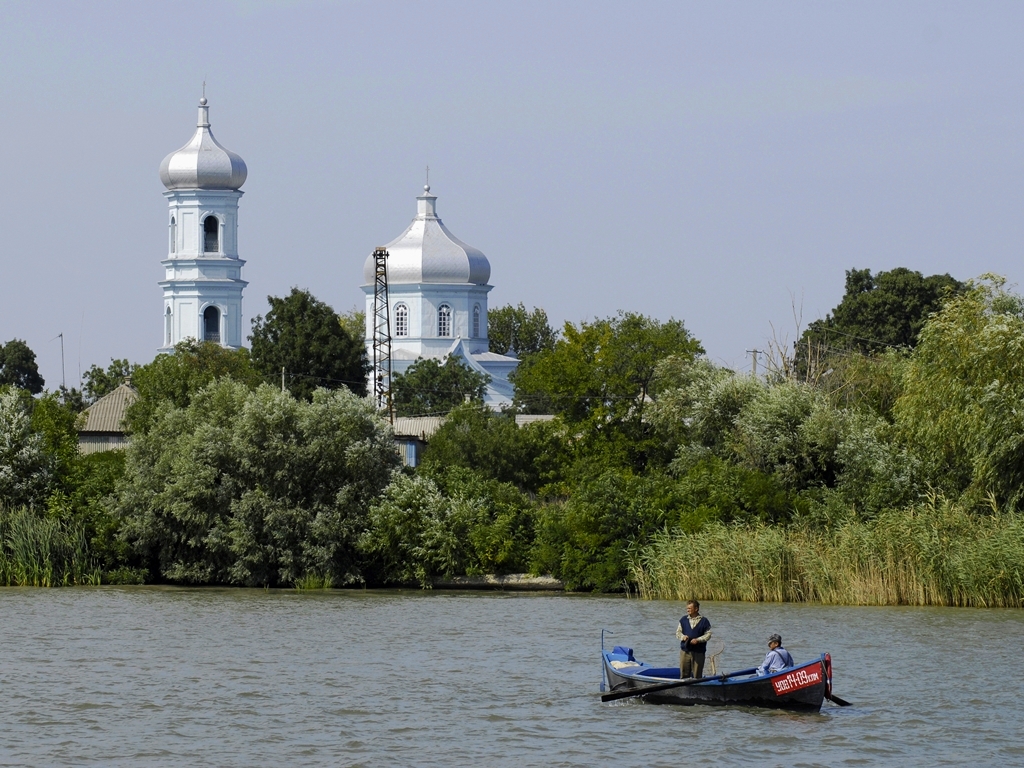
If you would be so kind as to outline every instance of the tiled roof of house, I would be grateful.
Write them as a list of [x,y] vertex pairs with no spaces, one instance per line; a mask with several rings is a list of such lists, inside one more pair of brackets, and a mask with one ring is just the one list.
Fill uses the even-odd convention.
[[395,417],[394,422],[394,433],[396,437],[410,437],[428,439],[434,435],[444,421],[444,417],[436,416],[426,417]]
[[[440,416],[427,416],[425,417],[396,417],[394,421],[394,433],[396,437],[411,437],[429,440],[437,431],[444,422],[446,417]],[[515,423],[521,427],[533,423],[554,420],[554,415],[515,415]]]
[[123,420],[127,407],[138,398],[138,393],[129,384],[125,383],[103,397],[86,410],[86,423],[79,433],[124,433]]

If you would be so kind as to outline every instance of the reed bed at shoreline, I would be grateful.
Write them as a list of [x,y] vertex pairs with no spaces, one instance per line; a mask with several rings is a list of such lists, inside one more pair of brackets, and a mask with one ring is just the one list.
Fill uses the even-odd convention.
[[100,572],[90,555],[86,534],[82,526],[38,514],[26,508],[8,509],[0,506],[0,586],[15,586],[50,587],[100,583]]
[[871,521],[846,522],[830,530],[796,528],[711,525],[694,534],[661,533],[632,559],[630,572],[643,599],[698,599],[761,602],[809,602],[837,605],[889,605],[1007,607],[1024,607],[1024,515],[1007,513],[974,514],[945,499],[934,497],[910,509],[886,513]]

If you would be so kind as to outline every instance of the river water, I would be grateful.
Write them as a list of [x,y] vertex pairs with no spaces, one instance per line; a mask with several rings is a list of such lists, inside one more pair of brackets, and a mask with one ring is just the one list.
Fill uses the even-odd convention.
[[608,643],[629,644],[643,660],[670,666],[679,656],[673,632],[684,605],[609,597],[541,594],[391,591],[309,592],[136,588],[0,589],[0,765],[363,766],[672,766],[688,763],[735,765],[1023,765],[1024,761],[1024,696],[1020,684],[1024,611],[705,603],[702,610],[726,645],[720,670],[742,669],[761,662],[768,633],[779,631],[798,662],[828,650],[834,657],[836,693],[855,705],[845,709],[826,704],[819,715],[759,710],[655,706],[632,700],[601,704],[600,629],[614,632]]

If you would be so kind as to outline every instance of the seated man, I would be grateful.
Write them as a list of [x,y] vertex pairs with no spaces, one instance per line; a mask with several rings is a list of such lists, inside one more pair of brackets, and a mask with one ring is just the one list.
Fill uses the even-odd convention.
[[779,634],[772,634],[768,640],[769,650],[761,666],[757,668],[757,675],[764,675],[776,672],[787,667],[795,666],[795,663],[790,653],[782,647],[782,640]]

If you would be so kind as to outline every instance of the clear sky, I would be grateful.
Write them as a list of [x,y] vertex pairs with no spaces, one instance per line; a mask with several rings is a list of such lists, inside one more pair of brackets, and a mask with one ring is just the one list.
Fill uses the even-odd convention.
[[146,363],[162,341],[161,259],[166,255],[166,205],[157,171],[161,159],[191,138],[204,77],[215,137],[246,160],[249,172],[240,209],[240,254],[248,262],[243,324],[266,309],[266,297],[303,286],[342,312],[362,302],[361,266],[371,249],[398,236],[410,220],[428,163],[439,214],[456,235],[487,253],[492,265],[491,307],[518,302],[545,308],[554,324],[610,315],[621,309],[682,320],[720,364],[749,368],[747,350],[796,333],[792,305],[809,321],[825,315],[842,298],[845,269],[906,267],[965,279],[992,271],[1021,284],[1024,273],[1024,3],[568,2],[177,2],[3,2],[0,18],[0,342],[22,337],[35,351],[49,388],[61,384],[60,333],[64,334],[68,385],[78,385],[79,371],[117,356]]

